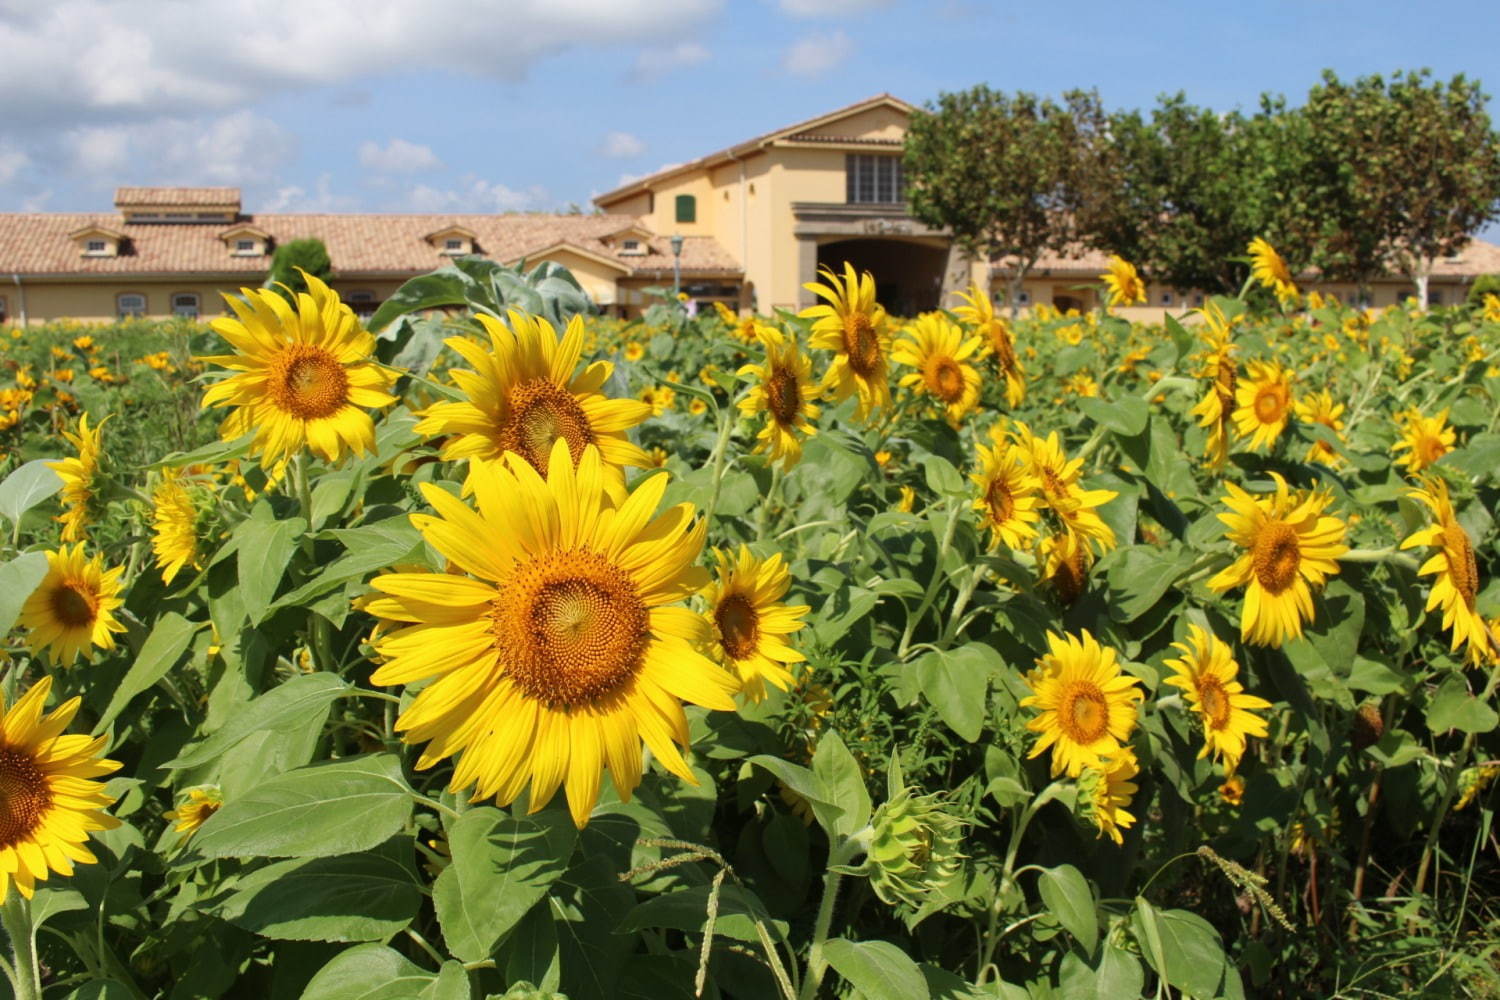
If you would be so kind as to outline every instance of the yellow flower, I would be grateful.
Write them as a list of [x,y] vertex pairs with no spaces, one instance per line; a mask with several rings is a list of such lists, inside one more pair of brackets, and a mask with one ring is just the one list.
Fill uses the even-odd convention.
[[223,806],[222,794],[217,787],[190,788],[186,797],[175,809],[164,812],[163,818],[174,824],[174,830],[189,837]]
[[186,564],[198,565],[198,511],[192,495],[174,470],[167,470],[153,492],[153,531],[152,544],[157,566],[161,569],[163,582],[169,584]]
[[457,755],[449,789],[507,805],[530,784],[529,809],[537,812],[563,785],[574,822],[583,827],[598,798],[602,768],[608,767],[621,798],[627,800],[643,775],[642,739],[665,769],[691,783],[697,782],[677,746],[689,743],[682,701],[731,712],[739,682],[693,648],[702,633],[701,616],[677,604],[702,590],[708,575],[695,565],[707,527],[684,502],[653,518],[667,483],[666,474],[652,474],[627,495],[611,496],[598,448],[586,446],[575,468],[561,438],[553,446],[545,481],[531,463],[515,454],[471,472],[477,511],[435,485],[420,484],[436,515],[414,514],[411,519],[428,544],[466,576],[442,572],[396,573],[375,577],[366,610],[384,621],[372,645],[383,662],[370,679],[381,686],[427,682],[396,722],[406,743],[429,743],[416,764],[422,770]]
[[1025,374],[1016,355],[1012,330],[1006,320],[996,315],[991,298],[975,284],[968,291],[957,293],[967,304],[952,310],[961,320],[972,325],[976,334],[983,340],[987,354],[994,359],[1006,384],[1007,405],[1012,409],[1018,408],[1025,399]]
[[646,468],[664,468],[668,460],[669,456],[665,449],[658,447],[652,447],[648,453],[648,460]]
[[913,487],[906,485],[902,485],[898,487],[900,498],[898,505],[898,510],[905,513],[910,513],[914,511],[915,497],[915,491]]
[[875,451],[873,456],[876,463],[880,469],[885,470],[891,463],[893,456],[892,452],[883,449]]
[[1235,774],[1230,774],[1219,788],[1219,795],[1226,804],[1236,807],[1242,804],[1245,788],[1245,782],[1242,776]]
[[1493,293],[1486,293],[1483,298],[1482,318],[1487,322],[1500,323],[1500,296]]
[[980,350],[983,342],[977,337],[964,338],[962,330],[942,313],[926,313],[905,329],[892,350],[892,360],[918,370],[901,376],[898,384],[927,394],[943,407],[947,422],[955,428],[965,415],[974,409],[979,399],[980,379],[977,371],[966,361]]
[[1423,480],[1422,486],[1409,490],[1407,495],[1420,502],[1431,511],[1434,523],[1413,533],[1400,544],[1403,550],[1427,545],[1439,549],[1419,568],[1418,575],[1435,575],[1426,606],[1427,611],[1442,607],[1444,627],[1452,632],[1451,649],[1456,651],[1463,644],[1468,643],[1467,656],[1476,664],[1500,651],[1500,636],[1492,636],[1476,607],[1476,599],[1480,586],[1476,556],[1473,544],[1463,526],[1457,521],[1445,482],[1434,477]]
[[1238,666],[1232,656],[1229,646],[1196,624],[1190,624],[1187,643],[1172,643],[1182,654],[1181,659],[1167,659],[1164,665],[1174,670],[1174,675],[1165,679],[1165,683],[1181,688],[1204,728],[1204,745],[1198,757],[1205,757],[1211,753],[1225,764],[1226,773],[1234,773],[1245,749],[1248,736],[1265,737],[1268,733],[1265,721],[1253,712],[1271,707],[1270,703],[1258,697],[1246,694],[1237,679]]
[[645,347],[640,342],[632,340],[626,343],[623,353],[624,357],[627,362],[636,362],[642,359],[645,353]]
[[1098,397],[1098,383],[1086,372],[1079,372],[1063,380],[1062,387],[1064,392],[1079,397]]
[[1248,362],[1248,377],[1241,381],[1236,390],[1237,407],[1233,416],[1239,436],[1251,438],[1249,446],[1252,451],[1269,449],[1285,429],[1293,408],[1290,374],[1276,361],[1257,361]]
[[90,430],[88,414],[83,414],[79,420],[77,434],[64,431],[64,436],[78,451],[77,457],[46,463],[63,481],[62,498],[66,511],[55,519],[63,525],[61,540],[67,543],[83,540],[85,527],[91,519],[92,509],[98,501],[95,489],[102,446],[102,422]]
[[1426,418],[1415,408],[1411,408],[1397,415],[1397,423],[1402,436],[1393,447],[1393,452],[1406,451],[1405,455],[1397,457],[1396,462],[1405,466],[1408,473],[1414,474],[1423,471],[1452,449],[1456,439],[1455,431],[1446,425],[1447,407],[1434,417]]
[[81,351],[90,352],[97,350],[97,346],[93,338],[87,334],[76,338],[72,342],[74,347]]
[[1091,549],[1072,532],[1064,531],[1044,537],[1039,547],[1040,578],[1051,586],[1059,601],[1066,606],[1071,606],[1086,588],[1088,575],[1093,559]]
[[688,408],[688,412],[694,416],[700,416],[707,412],[708,406],[704,400],[695,396],[689,403]]
[[1298,296],[1298,291],[1285,261],[1267,241],[1257,236],[1250,243],[1247,250],[1251,257],[1252,277],[1260,284],[1274,293],[1279,302],[1284,305],[1295,301]]
[[1104,759],[1100,768],[1086,768],[1080,788],[1085,812],[1093,820],[1099,831],[1099,837],[1108,836],[1118,845],[1124,844],[1121,830],[1134,825],[1135,817],[1127,809],[1139,787],[1133,780],[1139,773],[1139,765],[1133,750],[1126,746],[1115,754]]
[[627,437],[627,430],[645,420],[652,410],[645,402],[607,398],[600,391],[614,370],[610,362],[598,361],[579,369],[585,327],[580,317],[571,319],[561,338],[547,320],[514,310],[508,312],[508,325],[488,316],[479,317],[490,338],[489,348],[461,336],[445,341],[474,368],[451,370],[450,376],[466,397],[462,400],[437,402],[427,408],[415,429],[419,434],[447,437],[440,454],[444,460],[469,459],[466,491],[480,467],[499,465],[506,453],[515,453],[544,475],[556,441],[564,441],[574,464],[589,444],[599,448],[610,483],[623,486],[623,466],[647,467],[650,458]]
[[977,448],[980,470],[969,477],[978,486],[979,494],[972,507],[982,514],[984,524],[990,528],[990,549],[997,548],[1002,542],[1009,550],[1022,549],[1037,533],[1036,524],[1040,516],[1038,512],[1040,484],[1030,469],[1027,456],[1007,439],[1001,439],[990,448],[980,443]]
[[101,757],[107,737],[63,733],[80,707],[81,699],[75,696],[44,716],[43,712],[52,679],[44,676],[5,711],[3,695],[0,700],[4,734],[0,734],[0,812],[4,835],[0,843],[0,901],[8,898],[11,882],[27,900],[33,896],[36,881],[46,881],[51,871],[71,877],[74,863],[97,863],[97,858],[84,846],[91,832],[116,828],[120,822],[103,811],[114,802],[97,779],[119,769],[120,763]]
[[1145,284],[1139,276],[1134,265],[1117,255],[1112,255],[1109,259],[1106,272],[1099,276],[1108,289],[1108,306],[1113,307],[1123,305],[1127,306],[1146,302],[1147,298]]
[[639,400],[649,406],[650,416],[659,416],[674,407],[676,394],[670,386],[659,385],[644,389],[639,395]]
[[804,661],[804,656],[787,644],[786,637],[805,627],[801,619],[811,609],[804,605],[790,606],[782,602],[790,586],[790,575],[779,552],[764,560],[755,558],[743,543],[736,556],[724,550],[714,551],[719,575],[704,592],[708,607],[706,614],[713,650],[721,663],[733,670],[740,679],[741,689],[751,702],[760,702],[766,695],[766,681],[786,691],[794,680],[786,665]]
[[362,407],[382,408],[396,401],[387,391],[396,377],[373,361],[374,338],[362,328],[352,310],[321,280],[302,271],[309,290],[298,294],[295,309],[276,290],[241,288],[242,298],[223,296],[235,316],[217,318],[209,325],[236,349],[236,354],[201,358],[239,372],[207,388],[203,407],[233,406],[221,427],[221,437],[231,441],[253,430],[252,454],[260,454],[268,465],[296,454],[305,444],[330,462],[338,460],[346,446],[360,456],[374,449],[374,420]]
[[1271,496],[1257,499],[1232,483],[1224,483],[1229,495],[1222,499],[1231,511],[1217,515],[1228,527],[1226,537],[1244,550],[1234,563],[1207,581],[1210,588],[1221,593],[1237,586],[1246,586],[1241,627],[1242,639],[1258,645],[1281,646],[1285,640],[1301,636],[1303,624],[1313,618],[1312,590],[1340,571],[1336,560],[1349,549],[1344,543],[1346,525],[1337,517],[1322,513],[1333,498],[1326,492],[1292,493],[1281,475],[1271,472],[1277,491]]
[[1082,325],[1074,322],[1055,329],[1053,334],[1060,340],[1073,347],[1081,343],[1084,332]]
[[[1328,428],[1340,442],[1344,442],[1344,424],[1341,417],[1346,408],[1344,403],[1334,403],[1330,392],[1325,389],[1305,397],[1295,403],[1295,412],[1298,419],[1304,423],[1321,425]],[[1304,459],[1308,462],[1318,462],[1334,467],[1342,462],[1342,456],[1330,445],[1320,440],[1312,443]]]
[[1198,425],[1208,429],[1206,449],[1211,468],[1221,469],[1227,460],[1228,453],[1229,429],[1235,404],[1237,381],[1237,367],[1233,356],[1235,349],[1228,324],[1223,321],[1223,315],[1216,305],[1210,303],[1203,311],[1206,320],[1204,337],[1208,347],[1202,356],[1204,364],[1199,376],[1209,380],[1209,386],[1204,396],[1190,411],[1198,420]]
[[753,343],[757,338],[757,318],[752,314],[741,317],[733,310],[720,301],[715,301],[713,305],[718,315],[728,328],[732,335],[738,340],[745,343]]
[[801,459],[802,445],[798,435],[813,437],[816,431],[809,421],[818,417],[820,409],[813,401],[819,391],[811,379],[811,361],[799,348],[795,340],[784,336],[781,331],[773,327],[761,325],[756,332],[767,354],[763,363],[744,365],[737,374],[753,378],[749,392],[738,404],[740,412],[749,418],[762,411],[768,418],[757,436],[756,452],[768,451],[771,462],[782,462],[782,469],[789,469]]
[[1098,508],[1118,496],[1117,491],[1080,489],[1083,460],[1079,458],[1068,460],[1062,449],[1058,434],[1054,430],[1044,439],[1035,435],[1024,422],[1015,421],[1014,440],[1028,460],[1030,470],[1040,484],[1042,494],[1048,506],[1069,531],[1094,543],[1103,552],[1116,547],[1114,531],[1099,517]]
[[1078,636],[1047,633],[1049,649],[1024,680],[1033,693],[1019,702],[1021,707],[1036,707],[1040,714],[1026,724],[1029,730],[1042,734],[1027,757],[1035,758],[1051,747],[1051,774],[1077,777],[1085,767],[1102,768],[1104,759],[1120,754],[1137,722],[1137,704],[1142,695],[1136,678],[1122,674],[1115,649],[1100,645],[1086,629]]
[[36,589],[23,604],[18,623],[31,631],[29,646],[35,653],[47,649],[55,663],[70,665],[80,652],[87,654],[91,645],[111,650],[116,646],[113,633],[126,631],[112,614],[124,602],[119,595],[123,567],[105,570],[101,554],[87,561],[81,543],[73,548],[47,552],[48,572]]
[[875,282],[870,274],[857,275],[852,265],[846,261],[843,279],[826,269],[821,272],[827,284],[812,282],[803,286],[828,301],[801,311],[800,317],[813,319],[810,347],[835,351],[837,355],[823,379],[824,386],[839,403],[857,393],[857,419],[864,420],[875,410],[889,405],[888,358],[890,343],[885,310],[876,300]]

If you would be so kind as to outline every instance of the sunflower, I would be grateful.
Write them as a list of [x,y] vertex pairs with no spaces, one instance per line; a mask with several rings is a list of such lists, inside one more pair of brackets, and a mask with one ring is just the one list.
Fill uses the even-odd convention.
[[1044,537],[1039,545],[1038,562],[1040,569],[1040,578],[1051,586],[1059,601],[1064,605],[1071,606],[1083,592],[1087,585],[1088,575],[1093,559],[1091,549],[1072,532],[1064,530]]
[[1099,276],[1108,289],[1108,307],[1127,306],[1147,302],[1146,288],[1134,265],[1117,255],[1112,255],[1109,259],[1106,272]]
[[1024,680],[1033,693],[1019,702],[1020,706],[1037,708],[1040,714],[1026,724],[1028,729],[1042,734],[1027,757],[1033,758],[1052,747],[1051,774],[1077,778],[1084,767],[1102,768],[1102,760],[1121,752],[1137,721],[1137,703],[1142,696],[1137,679],[1122,674],[1115,649],[1100,645],[1086,629],[1078,636],[1047,633],[1049,652],[1037,660],[1037,667]]
[[1068,460],[1062,449],[1057,431],[1053,431],[1044,439],[1034,434],[1024,422],[1015,421],[1014,440],[1028,460],[1029,469],[1038,481],[1045,501],[1067,530],[1094,543],[1103,552],[1115,547],[1116,539],[1112,529],[1101,518],[1097,509],[1118,495],[1116,491],[1080,489],[1080,482],[1083,460],[1079,458]]
[[36,881],[46,881],[51,870],[70,877],[74,863],[96,863],[96,858],[84,845],[91,831],[114,829],[121,824],[103,810],[114,802],[95,779],[118,770],[120,763],[100,757],[107,738],[62,733],[80,708],[81,699],[75,696],[46,715],[42,712],[51,687],[51,677],[43,677],[5,711],[3,694],[0,699],[3,728],[0,741],[0,900],[7,899],[12,881],[23,897],[32,898]]
[[1025,375],[1015,351],[1013,334],[1008,322],[996,314],[991,298],[975,284],[966,292],[957,293],[967,304],[952,310],[961,321],[971,324],[975,332],[984,342],[987,355],[994,358],[1000,373],[1005,380],[1007,404],[1012,410],[1018,408],[1025,399]]
[[1394,452],[1404,451],[1408,453],[1397,458],[1397,463],[1404,465],[1409,473],[1414,474],[1421,472],[1451,450],[1456,440],[1455,431],[1445,424],[1449,410],[1445,408],[1436,417],[1426,418],[1415,408],[1411,408],[1398,415],[1397,422],[1402,435],[1393,448]]
[[979,399],[980,377],[974,367],[966,362],[982,348],[982,340],[976,336],[965,339],[962,329],[941,313],[927,313],[903,330],[892,351],[891,360],[918,369],[901,377],[898,384],[927,394],[943,407],[949,426],[957,427],[962,418],[976,407]]
[[788,606],[782,602],[790,586],[790,574],[779,552],[764,560],[755,558],[742,543],[737,556],[723,550],[715,550],[719,577],[704,591],[708,606],[706,616],[713,649],[719,661],[738,675],[743,693],[754,703],[765,699],[767,681],[783,691],[794,681],[786,664],[805,661],[803,656],[787,644],[785,637],[805,627],[801,618],[811,610],[807,605]]
[[1235,774],[1230,774],[1220,786],[1218,792],[1222,801],[1233,807],[1237,807],[1242,804],[1245,790],[1245,782],[1242,776]]
[[1402,549],[1429,546],[1440,549],[1419,568],[1419,575],[1436,575],[1426,606],[1427,611],[1442,607],[1444,627],[1452,632],[1451,649],[1456,650],[1467,642],[1469,659],[1478,664],[1489,654],[1500,650],[1500,636],[1492,638],[1483,619],[1476,609],[1476,599],[1480,586],[1475,549],[1466,531],[1456,518],[1445,481],[1434,477],[1423,479],[1422,485],[1411,489],[1407,495],[1425,505],[1432,515],[1434,523],[1413,533],[1400,544]]
[[1024,548],[1037,534],[1036,524],[1040,516],[1038,510],[1040,484],[1030,470],[1027,458],[1009,439],[1000,439],[991,448],[981,443],[977,447],[980,470],[969,476],[980,492],[972,507],[982,514],[983,522],[990,530],[990,548],[994,549],[1001,544],[1012,550]]
[[427,681],[396,722],[406,743],[428,743],[416,766],[424,769],[457,755],[449,787],[508,805],[530,784],[530,811],[542,809],[562,783],[575,824],[583,827],[598,798],[602,767],[608,767],[621,798],[627,800],[643,775],[641,740],[670,773],[697,783],[677,746],[690,740],[682,701],[731,712],[739,682],[695,650],[703,622],[690,608],[671,606],[702,590],[708,575],[695,565],[707,527],[684,502],[653,518],[669,477],[653,474],[627,495],[610,490],[599,448],[585,445],[575,469],[566,439],[554,441],[545,480],[527,458],[514,454],[470,471],[478,511],[433,484],[420,484],[436,515],[413,514],[412,521],[429,545],[465,576],[446,572],[393,573],[375,577],[366,609],[382,621],[371,644],[384,663],[371,675],[374,684],[395,685]]
[[1344,541],[1347,527],[1340,518],[1323,514],[1333,496],[1322,491],[1292,493],[1281,475],[1271,472],[1277,491],[1271,496],[1257,499],[1232,483],[1224,483],[1229,495],[1222,499],[1231,511],[1217,515],[1228,527],[1226,537],[1245,550],[1234,563],[1207,581],[1210,588],[1220,593],[1241,585],[1246,587],[1241,628],[1242,639],[1258,645],[1280,646],[1287,639],[1301,636],[1303,624],[1314,616],[1311,587],[1321,586],[1329,576],[1339,573],[1338,558],[1349,550]]
[[1229,327],[1218,307],[1211,302],[1204,310],[1206,350],[1201,356],[1204,365],[1198,374],[1209,381],[1209,387],[1202,399],[1192,408],[1191,414],[1198,418],[1198,425],[1208,430],[1206,449],[1211,468],[1223,468],[1228,456],[1229,430],[1236,398],[1237,366],[1234,356],[1235,349]]
[[[1329,391],[1325,389],[1298,400],[1295,405],[1295,414],[1300,421],[1309,424],[1319,424],[1329,429],[1340,442],[1344,442],[1344,423],[1341,418],[1346,408],[1344,403],[1335,403]],[[1308,462],[1319,462],[1331,467],[1341,463],[1342,457],[1333,446],[1322,440],[1315,440],[1310,446],[1304,460]]]
[[645,347],[639,341],[630,341],[625,344],[622,354],[625,360],[632,363],[640,361],[645,356]]
[[1239,436],[1251,438],[1249,446],[1252,451],[1270,448],[1285,429],[1293,408],[1290,374],[1276,361],[1256,361],[1248,362],[1247,378],[1239,383],[1235,395],[1237,406],[1233,416]]
[[867,272],[859,276],[847,260],[842,280],[826,267],[821,273],[827,284],[813,282],[803,285],[806,289],[827,300],[803,310],[799,317],[813,319],[810,347],[836,351],[837,355],[823,379],[824,387],[840,402],[857,393],[857,419],[865,420],[873,410],[889,405],[888,360],[890,345],[886,312],[875,299],[876,289],[873,277]]
[[565,441],[572,462],[577,463],[586,447],[593,444],[603,457],[610,482],[623,487],[623,466],[649,467],[651,458],[625,435],[627,430],[645,420],[653,411],[649,402],[607,398],[599,391],[614,371],[610,362],[597,361],[578,371],[584,334],[583,320],[575,315],[560,339],[549,321],[512,309],[507,324],[488,316],[477,317],[490,337],[489,349],[465,337],[452,337],[445,342],[474,367],[449,373],[466,398],[435,403],[424,411],[415,431],[433,437],[446,436],[440,455],[445,460],[469,459],[467,491],[480,467],[498,466],[506,453],[515,453],[544,475],[556,441]]
[[126,631],[111,613],[124,602],[119,595],[123,567],[105,570],[102,554],[86,560],[83,553],[84,545],[80,543],[71,549],[47,552],[48,572],[36,589],[25,601],[18,622],[31,630],[30,647],[35,652],[48,650],[54,662],[63,665],[71,664],[79,653],[87,654],[91,645],[111,650],[116,646],[113,633]]
[[650,416],[659,416],[675,406],[676,393],[670,386],[658,385],[656,386],[649,386],[639,394],[638,399],[649,407]]
[[720,301],[715,301],[713,305],[719,317],[736,339],[747,344],[754,343],[757,338],[757,329],[760,325],[753,314],[741,317],[733,310]]
[[1257,237],[1252,240],[1247,249],[1251,257],[1251,267],[1253,279],[1274,293],[1279,302],[1284,305],[1295,302],[1299,294],[1287,264],[1275,249],[1263,238]]
[[800,460],[802,451],[799,435],[812,437],[817,431],[808,421],[818,418],[821,409],[813,402],[819,390],[811,379],[811,360],[800,351],[796,342],[774,327],[760,325],[757,334],[766,352],[764,364],[748,364],[739,369],[738,375],[754,377],[747,395],[738,404],[740,411],[747,417],[763,411],[768,418],[757,436],[756,452],[768,450],[771,462],[781,462],[783,469],[789,469]]
[[186,798],[174,809],[164,813],[163,818],[174,824],[174,830],[178,833],[190,836],[224,805],[222,795],[217,787],[189,788]]
[[64,431],[63,436],[79,451],[77,456],[46,463],[63,482],[62,497],[66,510],[55,519],[62,524],[61,540],[65,542],[82,541],[84,534],[83,529],[89,522],[98,500],[96,489],[101,446],[102,422],[91,430],[87,413],[79,417],[77,433]]
[[904,513],[911,513],[914,511],[916,496],[914,488],[908,485],[902,485],[898,487],[899,493],[899,498],[897,510]]
[[198,527],[199,511],[191,493],[175,470],[166,470],[152,494],[153,549],[164,583],[170,584],[183,567],[191,563],[196,569],[198,565]]
[[1182,653],[1181,659],[1167,659],[1164,664],[1174,670],[1174,675],[1165,679],[1165,683],[1181,688],[1202,723],[1205,741],[1199,757],[1206,757],[1211,753],[1225,764],[1226,773],[1233,774],[1245,750],[1248,737],[1265,737],[1268,733],[1265,721],[1253,712],[1271,707],[1270,703],[1258,697],[1244,693],[1242,685],[1236,679],[1238,668],[1228,645],[1197,625],[1189,625],[1188,642],[1172,644]]
[[1118,845],[1123,844],[1122,830],[1135,824],[1135,816],[1126,809],[1139,787],[1133,780],[1139,773],[1139,765],[1133,750],[1126,747],[1102,761],[1102,767],[1085,769],[1080,790],[1085,793],[1083,808],[1098,828],[1100,837],[1108,836]]
[[219,430],[226,441],[254,431],[252,454],[262,454],[267,465],[296,454],[305,444],[328,461],[337,461],[346,446],[360,456],[374,448],[374,421],[362,407],[382,408],[396,401],[388,391],[396,376],[370,359],[375,342],[349,307],[320,279],[301,271],[309,289],[297,294],[295,308],[276,290],[241,288],[242,298],[223,296],[235,316],[216,319],[209,325],[237,350],[236,354],[198,358],[240,372],[209,387],[204,396],[203,407],[233,406]]

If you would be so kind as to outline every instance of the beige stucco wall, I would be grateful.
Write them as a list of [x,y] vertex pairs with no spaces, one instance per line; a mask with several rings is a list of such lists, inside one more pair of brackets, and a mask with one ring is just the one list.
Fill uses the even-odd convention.
[[[73,282],[37,279],[22,279],[28,325],[38,325],[62,319],[71,319],[86,323],[112,323],[118,318],[117,299],[121,293],[136,293],[146,296],[146,318],[164,319],[172,315],[171,298],[178,293],[193,293],[199,296],[200,319],[208,320],[227,312],[221,293],[235,294],[242,287],[259,287],[264,277],[248,275],[219,281],[169,280],[125,280],[106,282]],[[331,286],[343,296],[356,291],[370,291],[378,303],[388,297],[405,279],[365,279],[334,279]],[[21,321],[21,291],[12,283],[0,286],[0,298],[4,298],[7,324],[19,325]]]
[[617,300],[617,281],[623,273],[617,268],[608,266],[588,256],[563,248],[558,248],[547,253],[526,258],[528,270],[543,261],[553,261],[567,268],[597,305],[606,306],[614,304]]

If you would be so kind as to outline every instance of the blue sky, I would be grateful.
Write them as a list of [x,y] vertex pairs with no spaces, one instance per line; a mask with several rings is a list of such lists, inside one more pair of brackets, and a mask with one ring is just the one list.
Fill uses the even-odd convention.
[[859,0],[522,0],[432,0],[388,9],[358,0],[0,0],[0,211],[108,211],[114,186],[129,184],[227,184],[242,187],[247,211],[464,211],[559,210],[642,174],[883,91],[917,103],[978,83],[1055,95],[1071,87],[1097,88],[1109,107],[1147,107],[1163,92],[1185,91],[1192,101],[1222,110],[1254,108],[1262,91],[1284,93],[1296,104],[1325,66],[1345,77],[1426,66],[1443,79],[1462,71],[1500,90],[1500,3],[1431,7],[1375,2],[1001,4]]

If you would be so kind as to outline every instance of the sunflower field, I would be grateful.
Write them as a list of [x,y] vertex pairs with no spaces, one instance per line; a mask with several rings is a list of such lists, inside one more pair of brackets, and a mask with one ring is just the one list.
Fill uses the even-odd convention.
[[939,313],[888,316],[868,274],[823,272],[812,309],[762,318],[689,309],[667,293],[638,321],[601,319],[569,273],[550,264],[527,275],[471,257],[410,282],[365,322],[315,277],[305,289],[244,289],[214,322],[0,330],[0,882],[5,981],[21,1000],[241,997],[322,1000],[981,998],[1500,997],[1500,713],[1500,299],[1475,308],[1358,310],[1298,288],[1272,246],[1255,241],[1246,288],[1163,324],[1130,323],[1111,310],[1143,299],[1136,270],[1117,258],[1101,279],[1110,306],[1084,315],[1038,307],[1014,319],[976,287]]

